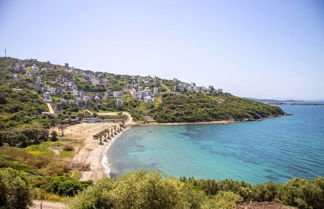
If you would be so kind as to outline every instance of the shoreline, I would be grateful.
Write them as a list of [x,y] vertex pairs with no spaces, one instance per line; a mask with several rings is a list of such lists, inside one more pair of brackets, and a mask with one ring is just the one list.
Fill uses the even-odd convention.
[[209,121],[191,122],[168,122],[164,123],[154,122],[150,122],[146,123],[142,122],[133,122],[132,126],[164,126],[162,125],[169,126],[175,126],[180,125],[178,126],[185,125],[195,125],[220,124],[230,124],[240,122],[246,122],[261,121],[266,119],[277,118],[285,116],[290,116],[293,114],[287,114],[287,113],[285,114],[276,116],[272,116],[258,119],[245,119],[240,121],[234,120],[227,120],[213,121]]
[[104,174],[106,174],[108,178],[111,178],[111,167],[109,165],[107,154],[111,146],[123,133],[131,128],[131,126],[128,126],[119,133],[113,137],[105,147],[103,154],[102,152],[101,161],[101,165],[103,166],[104,170]]
[[[146,123],[142,122],[133,122],[133,120],[129,113],[123,112],[128,116],[128,120],[126,122],[127,127],[111,138],[108,142],[104,142],[104,145],[99,145],[98,141],[93,139],[92,136],[105,128],[112,124],[108,124],[104,127],[102,123],[95,123],[82,125],[87,127],[89,130],[85,136],[84,145],[74,157],[72,161],[73,163],[84,164],[89,164],[89,170],[81,171],[81,176],[80,180],[91,180],[95,181],[100,179],[105,176],[112,179],[111,173],[111,169],[107,155],[112,144],[126,131],[133,127],[140,126],[164,126],[162,125],[171,126],[192,125],[215,124],[230,124],[238,122],[256,121],[260,121],[266,119],[279,117],[288,115],[288,114],[271,117],[263,118],[255,120],[246,120],[238,121],[230,120],[214,121],[192,122],[161,123],[155,122]],[[114,113],[101,113],[102,115],[107,114],[116,114]]]

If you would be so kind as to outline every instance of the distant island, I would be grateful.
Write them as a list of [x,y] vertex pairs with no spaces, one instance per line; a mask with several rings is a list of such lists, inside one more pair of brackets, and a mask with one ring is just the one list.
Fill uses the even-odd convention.
[[271,105],[307,105],[305,106],[309,105],[312,106],[312,105],[316,106],[317,105],[324,105],[324,101],[319,102],[318,100],[317,102],[311,101],[307,101],[309,102],[302,100],[285,100],[267,99],[263,99],[249,98],[245,98],[248,99],[253,100],[259,102],[260,102]]

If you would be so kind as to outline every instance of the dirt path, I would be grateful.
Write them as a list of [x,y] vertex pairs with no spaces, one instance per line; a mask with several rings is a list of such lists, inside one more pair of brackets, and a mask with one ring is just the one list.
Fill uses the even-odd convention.
[[63,203],[55,202],[43,201],[35,200],[34,199],[33,204],[29,209],[41,209],[39,208],[46,209],[63,209],[65,208],[65,204]]
[[53,109],[50,103],[46,103],[49,110],[50,114],[55,114]]

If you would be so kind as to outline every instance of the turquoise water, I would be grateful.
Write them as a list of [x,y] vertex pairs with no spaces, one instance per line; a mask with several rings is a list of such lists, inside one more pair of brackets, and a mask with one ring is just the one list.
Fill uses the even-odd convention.
[[271,181],[278,182],[284,182],[294,177],[312,178],[316,176],[324,176],[324,106],[280,106],[284,111],[295,115],[259,121],[244,122],[222,125],[196,125],[135,127],[127,131],[117,140],[111,146],[107,154],[112,176],[118,176],[124,173],[144,168],[149,169],[156,169],[168,175],[177,177],[182,176],[193,176],[199,178],[212,178],[218,180],[228,178],[246,181],[253,184]]

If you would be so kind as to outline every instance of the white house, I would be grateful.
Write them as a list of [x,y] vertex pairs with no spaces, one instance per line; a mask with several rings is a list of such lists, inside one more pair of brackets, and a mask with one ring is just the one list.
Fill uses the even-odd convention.
[[61,99],[60,103],[62,104],[66,104],[67,102],[67,100],[63,98],[64,99]]
[[120,91],[113,91],[113,94],[114,98],[118,98],[122,97],[122,92]]
[[33,64],[31,68],[32,68],[33,71],[39,71],[39,69],[36,64]]
[[159,93],[158,88],[159,87],[154,87],[153,92],[155,95]]
[[97,95],[96,94],[95,98],[94,98],[97,103],[99,103],[101,100],[101,98]]
[[32,75],[30,71],[26,71],[25,76],[31,76]]
[[56,92],[56,88],[52,87],[49,89],[50,93],[51,94],[55,94]]
[[119,99],[119,97],[116,101],[116,105],[118,106],[123,105],[123,103],[122,99]]
[[144,102],[147,103],[153,103],[154,102],[154,98],[150,96],[146,96],[145,98],[144,96]]
[[15,81],[19,80],[19,78],[17,74],[16,73],[13,77],[13,78]]
[[145,91],[141,91],[137,93],[139,94],[138,95],[139,99],[143,99],[146,95]]
[[79,92],[78,91],[74,89],[72,92],[73,97],[74,96],[78,96],[79,94]]
[[45,102],[52,102],[52,99],[49,92],[45,92],[43,95],[43,98]]
[[86,102],[86,103],[90,101],[90,97],[88,96],[83,96],[83,101]]

